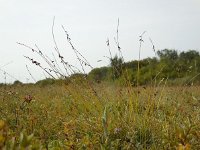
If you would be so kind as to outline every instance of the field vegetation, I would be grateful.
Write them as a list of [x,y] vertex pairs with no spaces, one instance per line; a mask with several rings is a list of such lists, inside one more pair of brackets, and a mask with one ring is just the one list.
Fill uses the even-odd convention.
[[[63,27],[67,40],[80,63],[81,69],[75,67],[65,60],[58,48],[52,26],[52,34],[54,42],[57,59],[51,59],[44,54],[37,46],[33,48],[21,43],[17,43],[24,46],[40,56],[46,63],[48,67],[44,67],[42,63],[37,61],[29,56],[25,56],[30,62],[42,69],[50,78],[39,81],[34,84],[27,84],[16,81],[12,84],[0,84],[0,149],[47,149],[51,150],[74,149],[99,149],[103,150],[140,149],[149,149],[153,150],[162,149],[183,150],[196,149],[200,149],[200,89],[199,85],[200,57],[198,52],[193,50],[179,53],[176,51],[167,49],[156,52],[157,57],[140,60],[128,62],[124,62],[118,40],[118,28],[117,33],[116,42],[119,54],[113,57],[110,52],[110,65],[100,68],[93,68],[85,58],[74,46],[67,31]],[[89,67],[93,70],[87,74],[83,67]],[[140,53],[143,40],[143,33],[140,37]],[[110,46],[108,40],[107,45]]]
[[80,79],[81,84],[75,85],[70,83],[66,84],[55,83],[34,85],[30,84],[8,85],[1,86],[1,100],[0,113],[1,119],[0,126],[1,134],[0,136],[1,148],[8,149],[85,149],[200,149],[200,123],[199,119],[200,109],[200,101],[199,86],[183,87],[167,87],[163,86],[157,87],[139,87],[139,88],[115,86],[107,83],[93,84],[93,90],[88,83]]

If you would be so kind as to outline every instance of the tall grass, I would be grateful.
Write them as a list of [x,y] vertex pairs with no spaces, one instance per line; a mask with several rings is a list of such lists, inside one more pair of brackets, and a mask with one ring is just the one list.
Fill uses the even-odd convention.
[[[67,41],[70,45],[80,63],[81,69],[80,69],[66,61],[59,49],[54,34],[54,21],[52,27],[52,35],[55,48],[55,58],[52,60],[41,51],[37,45],[33,48],[25,44],[19,43],[19,44],[28,48],[34,53],[37,53],[47,64],[48,68],[43,64],[28,56],[24,57],[28,59],[35,65],[40,67],[48,75],[53,79],[60,79],[56,80],[41,83],[35,84],[23,84],[7,85],[6,89],[0,86],[0,98],[1,102],[0,109],[0,126],[0,149],[91,149],[173,149],[200,149],[200,121],[199,117],[200,113],[200,100],[199,87],[192,86],[187,88],[183,91],[183,87],[166,87],[165,84],[154,84],[154,86],[139,86],[140,70],[140,55],[143,39],[141,34],[139,53],[137,83],[136,88],[129,82],[127,69],[121,66],[124,83],[124,85],[103,82],[101,83],[96,83],[88,79],[85,69],[85,67],[92,67],[85,57],[75,48],[67,31],[62,27],[66,36]],[[122,56],[121,48],[119,44],[118,29],[120,24],[118,20],[116,42],[120,56]],[[109,48],[110,58],[112,60],[112,55]],[[167,79],[162,81],[166,83]],[[109,42],[106,43],[110,47]]]

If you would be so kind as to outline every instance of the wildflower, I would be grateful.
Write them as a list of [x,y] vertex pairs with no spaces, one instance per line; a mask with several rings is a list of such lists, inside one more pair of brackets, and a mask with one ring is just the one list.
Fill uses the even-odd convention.
[[24,98],[24,101],[28,103],[30,103],[33,99],[34,98],[30,95],[26,95]]

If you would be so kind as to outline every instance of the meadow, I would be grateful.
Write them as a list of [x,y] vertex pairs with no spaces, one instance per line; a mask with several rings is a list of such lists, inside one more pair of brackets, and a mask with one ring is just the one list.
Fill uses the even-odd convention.
[[156,86],[125,87],[108,83],[94,83],[82,78],[77,78],[72,82],[63,82],[48,84],[27,84],[1,85],[0,90],[0,98],[1,102],[0,109],[0,148],[3,149],[177,149],[181,150],[186,149],[200,149],[200,86],[172,86],[172,87],[164,85]]
[[[200,54],[194,51],[178,54],[174,51],[169,50],[159,51],[160,60],[155,58],[151,59],[140,60],[140,54],[143,41],[142,37],[145,32],[140,36],[139,60],[127,63],[124,63],[120,45],[118,41],[118,30],[117,28],[116,44],[118,51],[120,57],[112,57],[110,50],[110,44],[108,39],[107,44],[110,55],[111,66],[93,70],[91,74],[85,74],[84,67],[92,67],[82,54],[75,48],[67,31],[63,28],[67,38],[68,43],[75,54],[80,64],[81,69],[78,68],[65,61],[65,59],[58,48],[52,26],[52,34],[57,58],[51,59],[38,48],[37,45],[33,48],[21,43],[18,44],[27,48],[41,57],[46,63],[48,67],[44,67],[42,63],[29,56],[25,56],[31,63],[41,68],[51,79],[42,80],[34,84],[24,84],[18,81],[13,84],[0,84],[0,149],[6,150],[37,149],[59,150],[68,149],[99,149],[104,150],[139,149],[158,150],[162,149],[171,150],[181,150],[200,149],[200,88],[199,84],[193,84],[194,79],[198,79],[199,73]],[[180,78],[184,84],[167,84],[176,77]],[[176,62],[180,62],[183,64],[175,66]],[[27,69],[31,77],[33,77],[28,68]],[[173,72],[169,71],[172,67]],[[188,80],[184,81],[186,76]],[[154,46],[152,42],[153,50]]]

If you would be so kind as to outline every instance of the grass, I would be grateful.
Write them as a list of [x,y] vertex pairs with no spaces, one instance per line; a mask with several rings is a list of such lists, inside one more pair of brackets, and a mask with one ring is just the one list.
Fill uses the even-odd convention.
[[[24,56],[35,65],[39,67],[54,80],[58,77],[63,78],[58,82],[50,79],[42,81],[37,84],[23,84],[16,82],[12,85],[1,84],[0,89],[0,149],[62,149],[99,149],[103,150],[140,149],[146,149],[150,150],[159,149],[176,149],[181,150],[200,149],[200,86],[175,86],[171,87],[166,85],[167,80],[163,78],[159,83],[152,86],[139,86],[140,72],[140,53],[139,55],[137,78],[137,87],[133,87],[128,80],[128,71],[121,66],[124,83],[126,85],[120,85],[113,82],[106,82],[96,83],[86,78],[84,67],[93,68],[81,53],[75,48],[67,31],[62,27],[67,37],[67,41],[74,52],[80,64],[81,70],[67,62],[59,50],[57,44],[53,30],[54,22],[53,20],[52,33],[57,58],[52,60],[39,49],[36,44],[35,49],[21,43],[17,44],[24,46],[40,56],[46,63],[49,68],[44,67],[45,65],[28,56]],[[118,35],[119,19],[118,21],[116,43],[120,55],[123,59],[118,39]],[[140,37],[140,44],[139,53],[141,52],[141,48],[143,40],[142,36],[145,32]],[[110,53],[109,39],[107,44]],[[27,66],[28,73],[33,77]],[[109,60],[113,59],[111,54]],[[116,71],[121,71],[119,67]]]
[[[45,148],[76,149],[200,149],[200,141],[200,95],[199,93],[200,87],[160,87],[156,89],[149,87],[130,88],[111,85],[107,83],[96,84],[92,87],[97,91],[96,95],[91,88],[86,88],[87,82],[82,82],[82,84],[44,85],[46,86],[32,85],[20,85],[1,87],[1,96],[0,117],[7,125],[6,136],[7,142],[12,137],[16,137],[16,141],[20,142],[18,138],[22,131],[30,135],[34,132],[35,143],[41,147]],[[29,103],[25,103],[24,108],[21,107],[25,96],[30,94],[34,99]],[[138,100],[137,105],[134,100]],[[137,92],[139,96],[137,99]]]

